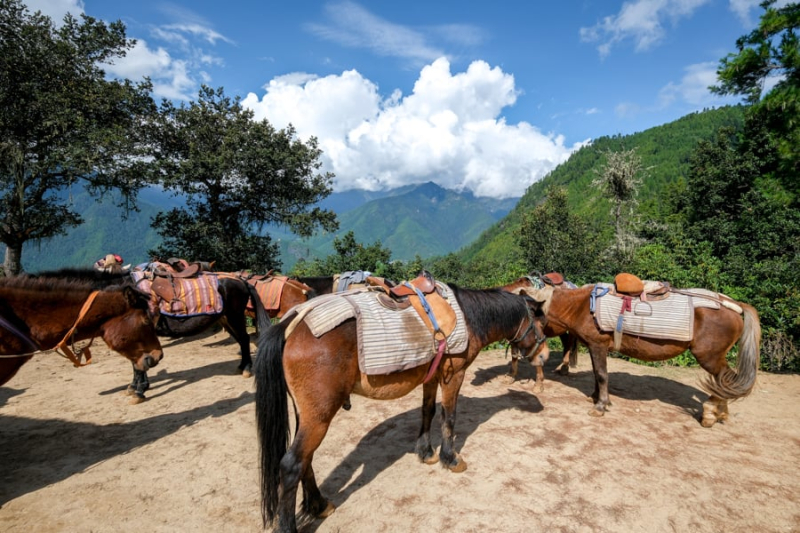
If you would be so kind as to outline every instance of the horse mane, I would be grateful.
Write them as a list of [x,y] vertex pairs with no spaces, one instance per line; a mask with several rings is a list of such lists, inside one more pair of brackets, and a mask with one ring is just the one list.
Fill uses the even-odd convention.
[[0,278],[0,288],[35,291],[40,292],[57,293],[73,295],[77,292],[84,293],[90,293],[94,288],[92,281],[74,278],[69,278],[47,277],[22,275],[20,276],[11,276]]
[[484,289],[471,289],[459,287],[452,284],[448,284],[459,304],[464,315],[469,329],[480,338],[486,338],[491,330],[497,328],[511,330],[518,326],[523,317],[527,316],[528,310],[527,306],[521,298],[514,294],[498,288]]
[[125,284],[132,281],[129,273],[125,272],[114,272],[100,271],[94,268],[78,267],[66,267],[49,271],[39,272],[30,276],[36,278],[63,279],[77,281],[84,281],[90,283],[93,289],[101,289],[114,284]]

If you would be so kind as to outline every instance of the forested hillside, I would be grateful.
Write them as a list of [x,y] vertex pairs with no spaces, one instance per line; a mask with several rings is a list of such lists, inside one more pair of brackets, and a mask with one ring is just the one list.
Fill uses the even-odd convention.
[[[635,149],[647,171],[639,193],[639,202],[656,199],[670,185],[685,177],[689,168],[689,158],[697,146],[698,141],[711,139],[722,126],[729,126],[740,129],[744,121],[744,106],[730,106],[691,114],[673,122],[631,135],[601,137],[579,150],[542,180],[530,186],[515,208],[503,219],[486,231],[475,241],[458,254],[463,261],[468,262],[477,260],[506,261],[518,258],[520,251],[514,233],[520,228],[521,215],[535,206],[544,199],[547,188],[554,185],[566,187],[571,210],[578,215],[586,215],[596,221],[607,221],[610,204],[599,192],[591,187],[591,183],[604,161],[606,152]],[[598,230],[611,232],[611,227],[601,224]]]

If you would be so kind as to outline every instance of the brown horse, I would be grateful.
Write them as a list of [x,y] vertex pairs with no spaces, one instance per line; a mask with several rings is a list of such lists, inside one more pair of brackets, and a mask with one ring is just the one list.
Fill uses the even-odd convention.
[[[256,287],[258,296],[270,318],[281,318],[292,308],[316,296],[316,292],[309,286],[296,279],[278,275],[268,274],[245,277],[248,283]],[[246,314],[251,318],[255,318],[255,304],[252,298],[248,302]]]
[[[563,357],[562,361],[554,371],[561,375],[568,375],[570,367],[577,367],[577,360],[578,342],[576,337],[568,332],[557,334],[545,323],[542,331],[546,337],[559,337],[562,343]],[[529,360],[536,370],[536,378],[533,391],[539,393],[544,391],[544,378],[543,365],[549,358],[549,348],[546,342],[536,354],[529,354]],[[542,288],[547,284],[539,274],[531,274],[519,278],[515,281],[499,288],[510,292],[517,293],[521,290]],[[521,357],[520,352],[513,350],[509,372],[507,376],[510,383],[514,382],[518,373],[518,364]],[[557,290],[570,290],[575,286],[565,286],[565,282],[553,287]]]
[[[319,337],[314,337],[305,321],[289,314],[278,324],[263,330],[255,360],[257,426],[260,446],[262,513],[265,527],[277,517],[279,531],[296,531],[295,507],[298,484],[302,484],[304,512],[314,517],[325,517],[335,509],[319,492],[312,466],[313,455],[321,443],[334,416],[348,401],[350,394],[385,400],[401,397],[423,384],[422,424],[415,449],[419,459],[431,465],[437,461],[454,472],[466,470],[466,462],[454,449],[457,398],[467,369],[486,344],[505,339],[525,350],[531,350],[545,340],[538,325],[539,304],[529,298],[497,289],[473,290],[449,286],[463,312],[468,338],[465,352],[444,355],[431,380],[423,383],[430,366],[426,365],[384,375],[367,375],[360,371],[356,320],[351,318]],[[438,458],[431,445],[430,428],[436,409],[436,397],[439,386],[442,391],[442,441]],[[287,391],[294,403],[296,416],[296,432],[290,448]],[[346,298],[346,295],[332,295],[327,298]]]
[[[750,305],[719,295],[719,309],[695,306],[693,320],[693,336],[689,342],[623,334],[617,351],[627,356],[646,361],[664,361],[675,357],[689,350],[709,375],[699,385],[710,396],[703,404],[702,426],[710,427],[718,421],[725,421],[728,416],[728,401],[745,397],[751,392],[755,383],[760,354],[761,328],[757,311]],[[589,413],[594,416],[602,416],[609,406],[607,361],[608,351],[614,349],[614,333],[599,330],[591,311],[591,296],[596,286],[589,285],[570,290],[555,290],[551,287],[524,290],[528,294],[544,304],[546,330],[555,335],[569,331],[589,348],[596,386],[591,398],[595,404]],[[734,371],[728,366],[726,355],[738,341],[739,346],[737,367]],[[742,308],[743,318],[735,311],[725,306],[732,303]]]
[[[131,287],[110,287],[104,290],[95,290],[91,282],[46,278],[19,277],[0,278],[0,368],[0,386],[11,379],[23,364],[30,360],[35,353],[59,348],[77,365],[81,365],[81,355],[75,356],[68,345],[77,341],[101,337],[109,348],[131,361],[136,371],[143,372],[157,365],[164,355],[154,327],[155,310],[149,303],[149,297]],[[140,398],[144,398],[143,391],[136,391]]]

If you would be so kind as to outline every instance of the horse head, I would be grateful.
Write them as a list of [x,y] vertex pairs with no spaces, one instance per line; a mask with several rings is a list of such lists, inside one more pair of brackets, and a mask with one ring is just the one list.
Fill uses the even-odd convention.
[[102,336],[108,347],[122,355],[131,361],[136,369],[144,371],[156,366],[163,357],[163,351],[154,326],[159,316],[154,313],[150,297],[142,292],[130,286],[124,286],[115,290],[120,290],[126,308],[124,312],[112,318],[104,325]]

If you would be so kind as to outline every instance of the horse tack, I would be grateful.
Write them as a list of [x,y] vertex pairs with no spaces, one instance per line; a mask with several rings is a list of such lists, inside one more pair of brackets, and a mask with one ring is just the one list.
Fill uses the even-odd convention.
[[[596,284],[569,291],[552,291],[531,296],[543,303],[547,301],[546,319],[552,333],[557,334],[567,331],[577,336],[588,348],[592,359],[595,387],[591,397],[594,405],[590,412],[591,416],[602,416],[610,404],[607,363],[608,351],[614,350],[631,357],[645,361],[665,361],[689,350],[708,374],[700,383],[700,388],[710,396],[703,404],[702,425],[707,428],[728,418],[727,402],[747,396],[752,392],[758,370],[761,336],[761,328],[758,313],[754,307],[742,302],[734,302],[740,311],[723,309],[716,302],[729,301],[727,297],[712,292],[710,300],[705,289],[672,289],[667,300],[660,302],[650,302],[655,317],[660,305],[683,298],[689,310],[688,321],[681,332],[685,340],[664,336],[662,332],[655,335],[648,323],[637,326],[638,330],[622,336],[621,344],[615,346],[613,332],[620,307],[608,308],[609,327],[599,327],[591,307],[602,307],[611,302],[621,307],[621,298],[607,297],[611,285]],[[731,368],[726,359],[727,353],[736,342],[740,346],[735,369]],[[674,318],[663,322],[677,331],[680,326]],[[704,291],[698,294],[686,294],[694,291]],[[699,297],[695,306],[695,296]]]
[[437,343],[437,352],[422,383],[428,383],[435,374],[437,370],[445,351],[447,338],[454,332],[456,324],[456,314],[453,308],[442,296],[432,276],[426,271],[422,271],[418,277],[409,282],[405,282],[395,287],[389,288],[388,293],[396,300],[406,300],[417,312]]
[[[86,347],[76,350],[74,348],[74,340],[72,341],[73,347],[71,350],[68,343],[73,337],[78,326],[88,311],[100,291],[93,291],[84,303],[74,324],[59,343],[54,347],[50,349],[43,349],[32,339],[23,333],[9,322],[0,316],[0,325],[20,339],[30,352],[22,354],[12,354],[0,355],[0,358],[9,358],[28,357],[38,353],[51,350],[65,358],[69,359],[75,367],[81,367],[91,364],[92,360],[91,353],[89,349],[94,339],[94,336]],[[85,353],[86,362],[82,364],[81,360]],[[60,348],[64,353],[59,352]]]
[[[57,350],[61,349],[64,353],[64,356],[70,360],[75,367],[85,366],[92,363],[92,357],[89,348],[92,345],[93,337],[87,346],[79,350],[77,357],[68,344],[68,340],[73,337],[76,330],[79,324],[91,307],[99,292],[96,290],[91,292],[86,301],[83,305],[74,324],[66,334],[60,343],[58,343],[54,349],[57,353],[62,354]],[[86,363],[81,363],[81,359],[85,354]]]

